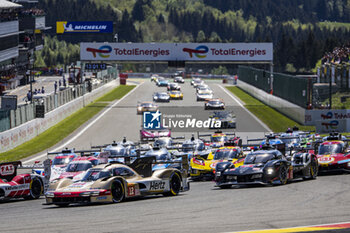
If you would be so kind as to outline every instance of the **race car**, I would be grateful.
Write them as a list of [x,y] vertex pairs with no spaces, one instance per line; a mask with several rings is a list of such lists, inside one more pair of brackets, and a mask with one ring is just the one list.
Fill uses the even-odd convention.
[[157,111],[158,109],[158,105],[152,102],[139,102],[137,105],[137,114],[143,114],[143,112],[150,111]]
[[240,147],[227,146],[225,147],[220,147],[219,149],[215,150],[209,154],[207,158],[199,157],[201,156],[196,156],[191,159],[190,166],[190,175],[192,180],[199,180],[206,179],[213,180],[215,172],[216,164],[219,162],[226,162],[230,161],[232,163],[237,167],[243,164],[244,156],[243,152]]
[[222,99],[217,98],[215,99],[210,99],[206,101],[204,106],[205,108],[205,110],[212,109],[225,109],[225,104]]
[[210,116],[209,116],[210,118],[215,120],[215,122],[220,122],[220,127],[214,127],[216,124],[212,124],[211,126],[213,125],[213,128],[218,129],[236,128],[236,117],[233,113],[226,111],[216,111]]
[[164,92],[157,92],[153,94],[153,101],[156,102],[170,102],[170,97],[168,93]]
[[157,81],[159,77],[157,74],[153,74],[152,76],[151,74],[151,83],[152,81],[157,82]]
[[203,85],[204,83],[204,81],[198,78],[199,79],[196,79],[192,80],[191,85],[195,88],[200,85]]
[[46,192],[46,204],[54,204],[61,207],[76,203],[119,203],[126,199],[134,197],[150,195],[162,194],[166,196],[174,196],[178,195],[180,191],[185,191],[189,190],[189,184],[187,178],[186,170],[181,170],[174,168],[168,168],[162,169],[152,172],[152,164],[155,160],[155,157],[143,157],[136,160],[128,166],[123,164],[109,164],[99,165],[88,170],[80,181],[73,182],[71,179],[63,179],[56,183],[50,185],[48,192]]
[[341,171],[350,172],[350,151],[348,143],[349,139],[345,139],[345,137],[340,134],[335,134],[333,133],[327,137],[325,142],[323,142],[319,145],[318,150],[317,156],[319,165],[319,170],[321,173],[334,171],[332,172]]
[[72,178],[73,180],[77,180],[81,177],[79,175],[83,173],[85,171],[99,164],[99,160],[96,157],[92,156],[82,156],[84,157],[79,157],[70,162],[67,166],[64,172],[61,173],[57,179],[57,180],[65,178]]
[[162,77],[159,77],[156,81],[156,85],[160,87],[165,86],[165,87],[168,86],[169,81],[166,79]]
[[[45,160],[42,166],[37,164],[30,166],[22,166],[21,161],[17,161],[11,162],[0,163],[0,201],[15,198],[33,199],[37,199],[45,192],[45,188],[48,183],[49,176],[50,172],[50,160]],[[23,174],[17,175],[17,168],[33,169],[35,167],[43,167],[46,172],[46,176],[35,174]]]
[[180,91],[170,91],[169,93],[170,99],[174,99],[181,100],[183,99],[183,93]]
[[318,172],[318,165],[316,156],[314,154],[305,152],[303,153],[296,153],[294,157],[289,161],[286,156],[279,151],[280,145],[276,146],[278,149],[266,145],[258,150],[247,154],[242,165],[238,167],[231,163],[217,163],[216,167],[215,180],[217,186],[221,188],[228,188],[234,185],[261,184],[285,184],[289,181],[299,178],[306,179],[315,179]]
[[183,78],[180,76],[175,76],[174,78],[174,82],[177,83],[184,83],[185,82]]
[[181,90],[181,86],[177,83],[169,83],[167,87],[168,92],[169,91],[174,91],[172,90],[179,91]]
[[140,139],[141,141],[154,140],[157,138],[162,137],[171,137],[171,133],[170,129],[166,128],[162,128],[158,130],[147,130],[143,128],[140,131]]
[[203,92],[198,92],[196,95],[196,97],[197,101],[201,101],[208,100],[213,98],[213,94],[209,91],[201,91]]
[[[235,133],[225,133],[219,130],[217,131],[216,131],[212,134],[199,134],[198,132],[198,138],[202,139],[204,140],[205,144],[205,146],[208,146],[216,148],[223,146],[226,142],[231,141],[231,146],[232,144],[233,146],[232,141],[237,141],[237,145],[241,144],[241,140],[242,141],[239,137],[237,137]],[[210,137],[209,141],[204,139],[206,137]],[[233,136],[233,138],[229,138],[228,136]]]
[[[79,157],[79,153],[83,152],[81,151],[76,151],[73,149],[71,149],[66,148],[60,152],[47,152],[48,156],[51,155],[55,155],[51,162],[51,168],[50,181],[51,181],[59,177],[61,173],[65,171],[67,165],[74,159]],[[41,175],[45,175],[44,170],[43,168],[36,168],[32,170],[33,173]]]
[[[159,164],[154,164],[154,166],[152,168],[153,171],[166,168],[176,168],[181,169],[181,158],[174,158],[169,151],[165,148],[153,147],[152,149],[148,151],[143,155],[141,156],[146,157],[155,157],[157,163],[158,162],[163,162]],[[174,163],[172,162],[177,162],[175,161],[179,161],[178,163]]]

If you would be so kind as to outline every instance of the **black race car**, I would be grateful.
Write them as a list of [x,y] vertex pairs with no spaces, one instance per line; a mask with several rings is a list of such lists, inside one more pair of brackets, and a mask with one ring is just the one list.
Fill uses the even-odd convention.
[[250,152],[246,157],[243,165],[236,167],[230,162],[217,163],[216,168],[216,172],[215,177],[216,185],[221,188],[228,188],[234,185],[259,184],[286,184],[287,182],[297,178],[310,179],[315,179],[318,172],[318,163],[315,155],[304,151],[298,152],[288,158],[282,154],[278,149],[265,149],[252,152]]
[[230,112],[226,111],[216,111],[212,114],[214,115],[209,116],[210,118],[215,120],[215,122],[221,122],[220,127],[211,127],[216,129],[218,129],[216,128],[223,129],[232,128],[236,128],[236,116]]

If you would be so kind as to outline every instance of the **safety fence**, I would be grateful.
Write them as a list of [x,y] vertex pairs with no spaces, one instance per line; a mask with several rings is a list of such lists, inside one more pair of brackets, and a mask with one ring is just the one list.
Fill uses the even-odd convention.
[[350,64],[324,64],[317,68],[317,83],[327,83],[331,82],[336,85],[337,89],[341,91],[345,91],[349,92],[350,90]]
[[0,110],[0,132],[2,132],[18,126],[32,120],[36,117],[36,105],[44,105],[44,112],[47,113],[77,98],[84,95],[85,93],[90,92],[117,77],[117,70],[114,68],[108,68],[108,69],[97,73],[95,81],[84,82],[83,84],[79,84],[74,86],[70,86],[63,90],[58,91],[57,93],[53,93],[42,98],[35,99],[35,96],[32,102],[24,105],[18,106],[16,110]]
[[271,79],[271,73],[265,70],[244,66],[239,66],[238,73],[239,79],[253,86],[263,90],[268,93],[279,97],[297,105],[301,107],[306,108],[312,103],[312,92],[313,80],[312,78],[300,77],[285,74],[277,73],[273,73],[273,79]]

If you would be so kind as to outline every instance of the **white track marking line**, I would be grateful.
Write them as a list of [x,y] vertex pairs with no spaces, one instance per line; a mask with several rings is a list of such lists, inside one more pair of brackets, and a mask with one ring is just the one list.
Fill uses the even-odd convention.
[[[349,224],[350,222],[341,222],[339,223],[331,223],[327,224],[311,225],[307,226],[289,227],[286,228],[266,229],[253,230],[243,231],[225,232],[226,233],[246,233],[253,232],[265,231],[267,232],[271,230],[277,232],[279,230],[291,230],[301,228],[307,228],[318,227],[329,226],[336,225]],[[323,229],[321,227],[319,231],[327,231]],[[331,229],[331,231],[334,230],[339,230],[337,229]],[[309,230],[308,232],[310,232]]]
[[247,109],[244,106],[241,102],[240,100],[239,100],[231,93],[224,87],[219,84],[216,85],[218,86],[228,95],[235,101],[239,104],[240,108],[241,107],[249,114],[260,124],[268,131],[271,133],[272,133],[272,130],[264,123],[252,113]]
[[[62,148],[69,144],[75,140],[79,137],[87,130],[93,125],[107,113],[115,106],[132,93],[139,87],[144,83],[142,83],[138,85],[128,93],[104,111],[96,118],[91,122],[77,134],[62,145],[59,146],[51,150],[53,152],[57,151]],[[42,154],[30,159],[23,162],[25,164],[39,159],[45,156],[47,156],[47,153],[44,153]]]

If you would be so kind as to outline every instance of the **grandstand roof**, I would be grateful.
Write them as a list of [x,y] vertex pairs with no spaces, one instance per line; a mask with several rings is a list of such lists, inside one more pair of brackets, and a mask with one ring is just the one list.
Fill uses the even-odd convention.
[[18,4],[5,0],[0,0],[0,9],[4,9],[17,8],[18,8],[23,6]]

